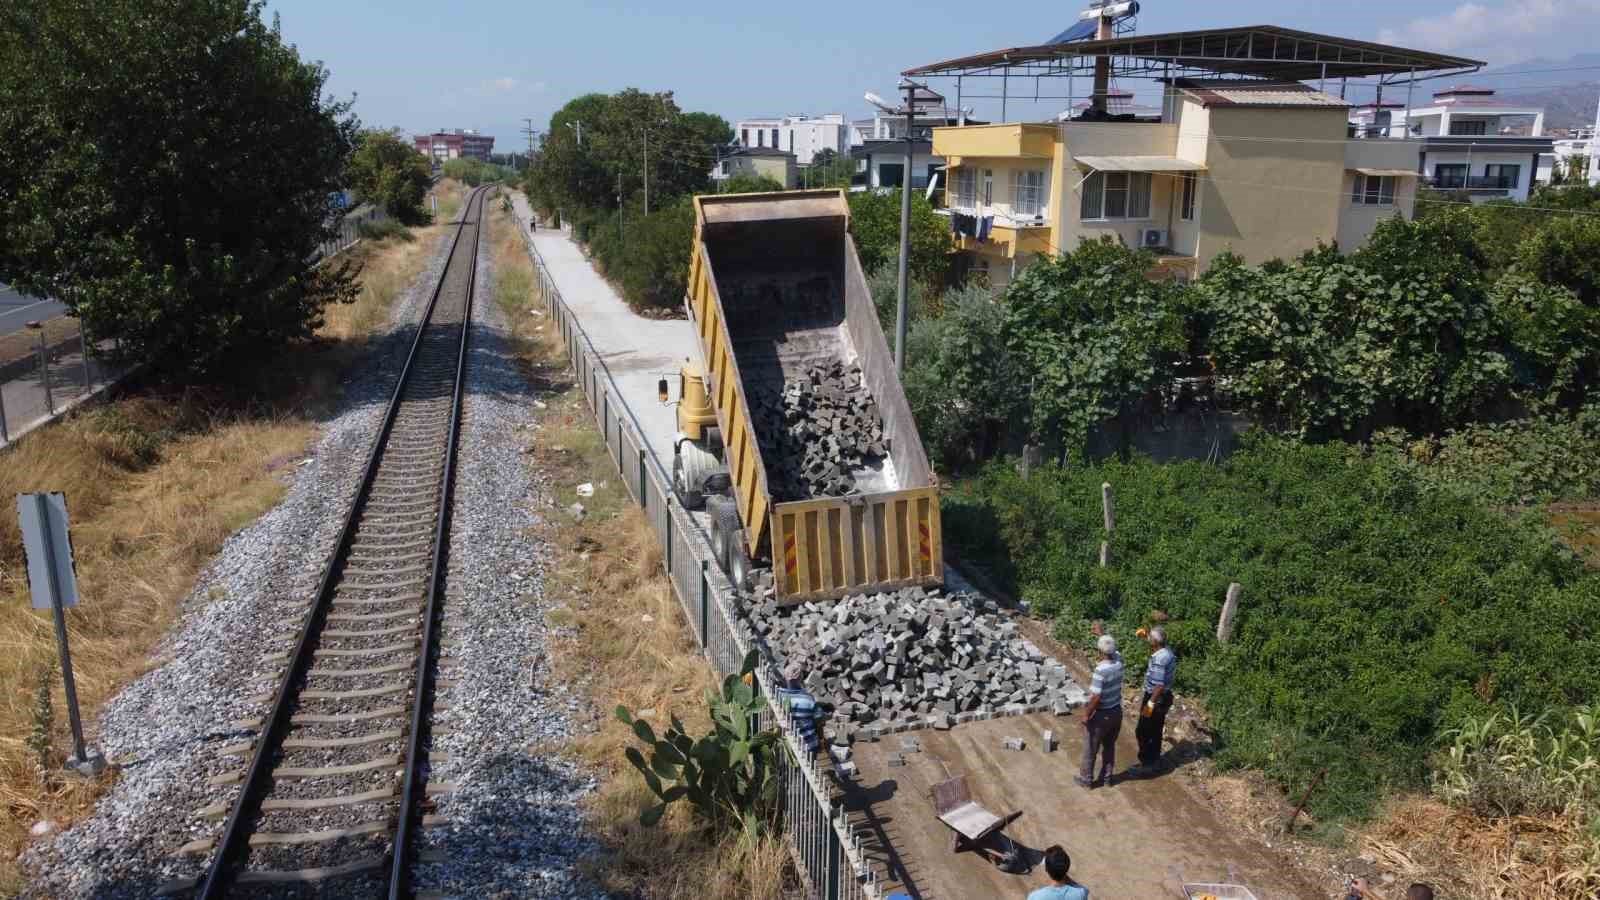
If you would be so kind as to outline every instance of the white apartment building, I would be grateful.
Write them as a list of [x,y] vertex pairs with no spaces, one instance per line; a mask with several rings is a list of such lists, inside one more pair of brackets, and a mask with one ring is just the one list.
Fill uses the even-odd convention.
[[1428,105],[1405,108],[1403,104],[1371,104],[1353,109],[1350,120],[1355,137],[1378,137],[1409,138],[1420,142],[1418,168],[1423,186],[1441,190],[1466,191],[1474,202],[1502,199],[1526,200],[1539,172],[1543,158],[1554,153],[1553,139],[1543,136],[1544,108],[1507,104],[1495,99],[1492,89],[1461,84],[1434,93]]
[[772,118],[757,118],[742,120],[735,124],[736,140],[740,146],[747,149],[774,149],[795,154],[798,164],[804,166],[810,165],[816,153],[829,149],[839,155],[849,149],[848,124],[841,113],[831,113],[818,116],[794,115]]

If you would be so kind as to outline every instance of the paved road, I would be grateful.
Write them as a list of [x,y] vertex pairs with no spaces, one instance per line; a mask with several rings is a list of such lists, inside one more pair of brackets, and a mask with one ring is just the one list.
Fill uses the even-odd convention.
[[55,301],[43,300],[23,295],[0,282],[0,336],[8,335],[22,329],[27,322],[51,318],[61,315],[66,311],[65,305]]

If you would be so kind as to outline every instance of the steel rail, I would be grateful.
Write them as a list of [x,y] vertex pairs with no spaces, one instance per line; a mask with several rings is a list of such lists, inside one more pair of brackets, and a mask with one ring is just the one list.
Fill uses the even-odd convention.
[[[235,858],[247,853],[253,820],[260,812],[260,803],[270,784],[274,758],[289,728],[296,689],[308,670],[342,569],[339,564],[349,549],[374,482],[425,335],[430,324],[473,205],[488,188],[477,188],[467,197],[445,264],[423,313],[387,407],[380,430],[369,448],[359,489],[345,516],[338,541],[326,560],[314,602],[308,612],[255,747],[243,786],[231,809],[197,896],[203,900],[217,900],[225,895],[230,882],[230,867]],[[439,560],[435,557],[430,582],[430,611],[433,586],[437,584]],[[474,251],[467,301],[470,313],[470,291],[475,281],[477,259]],[[452,418],[448,448],[454,450],[457,420]],[[459,400],[461,367],[458,360],[456,395]],[[420,700],[423,687],[420,683],[413,688]],[[464,338],[469,323],[464,317],[462,324]],[[441,507],[441,521],[448,509]],[[397,845],[395,857],[402,856]]]
[[441,474],[440,509],[436,524],[433,553],[434,567],[429,578],[423,621],[424,631],[416,670],[415,697],[407,745],[401,802],[393,845],[389,893],[390,900],[403,900],[409,896],[408,848],[413,840],[413,823],[420,824],[418,796],[422,764],[427,758],[423,745],[423,730],[428,724],[432,687],[429,677],[437,635],[436,620],[440,584],[447,569],[448,543],[457,445],[477,269],[478,251],[484,228],[486,200],[477,194],[466,202],[464,217],[471,214],[473,199],[478,201],[477,225],[475,229],[464,303],[444,468]]

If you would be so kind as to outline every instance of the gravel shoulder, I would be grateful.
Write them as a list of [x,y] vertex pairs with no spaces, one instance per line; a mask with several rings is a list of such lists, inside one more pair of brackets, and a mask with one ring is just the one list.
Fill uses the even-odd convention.
[[22,860],[31,880],[27,898],[148,897],[163,882],[201,875],[209,857],[177,855],[185,842],[216,836],[221,823],[198,814],[208,804],[232,801],[237,789],[208,787],[207,777],[241,768],[244,760],[219,751],[252,735],[232,723],[262,715],[269,704],[259,696],[275,688],[276,674],[261,665],[261,655],[286,645],[299,625],[292,611],[314,593],[324,557],[337,539],[341,515],[354,494],[370,442],[393,388],[418,320],[447,257],[450,234],[437,235],[425,270],[395,304],[388,333],[372,343],[367,363],[346,381],[341,402],[322,424],[323,434],[311,451],[290,470],[288,492],[280,504],[232,536],[197,580],[171,633],[157,646],[149,670],[106,704],[98,723],[88,723],[91,738],[120,769],[116,784],[104,794],[93,813],[66,830],[29,848]]

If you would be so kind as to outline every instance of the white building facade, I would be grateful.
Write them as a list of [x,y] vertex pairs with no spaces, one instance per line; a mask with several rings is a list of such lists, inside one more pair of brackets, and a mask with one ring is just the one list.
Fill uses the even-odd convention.
[[1422,185],[1442,191],[1465,191],[1475,203],[1498,199],[1526,201],[1542,167],[1554,153],[1554,140],[1543,136],[1544,108],[1506,104],[1496,100],[1492,89],[1459,85],[1435,93],[1427,106],[1400,107],[1371,105],[1354,109],[1350,120],[1357,137],[1409,138],[1420,141],[1418,168]]
[[794,154],[799,165],[810,165],[815,155],[823,150],[830,150],[837,154],[846,152],[850,146],[849,125],[842,114],[832,113],[818,116],[794,115],[772,118],[757,118],[742,120],[735,124],[736,140],[745,149],[773,149]]

